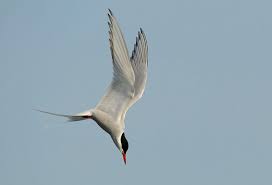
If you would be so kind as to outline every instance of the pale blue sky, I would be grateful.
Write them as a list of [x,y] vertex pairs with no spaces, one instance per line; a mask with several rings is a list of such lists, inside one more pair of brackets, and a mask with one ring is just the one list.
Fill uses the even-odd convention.
[[[140,184],[229,185],[272,185],[272,85],[272,42],[271,1],[233,0],[190,0],[148,1],[144,0],[132,1],[82,1],[50,0],[46,1],[34,0],[1,0],[0,5],[0,110],[1,114],[0,133],[0,185],[39,185]],[[86,121],[74,124],[65,123],[63,119],[41,114],[31,110],[35,108],[62,113],[76,113],[95,106],[110,82],[112,73],[111,59],[108,41],[107,8],[111,8],[118,20],[125,35],[130,51],[140,26],[145,31],[149,45],[149,78],[144,97],[128,112],[126,122],[126,133],[130,146],[127,156],[128,164],[124,165],[120,154],[107,134],[102,131],[94,122]]]

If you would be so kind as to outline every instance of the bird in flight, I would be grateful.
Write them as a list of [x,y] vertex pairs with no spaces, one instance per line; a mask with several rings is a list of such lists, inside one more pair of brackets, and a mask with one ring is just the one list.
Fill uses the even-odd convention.
[[96,107],[74,115],[65,115],[39,110],[38,111],[49,114],[68,118],[68,121],[79,121],[89,119],[93,120],[106,132],[110,135],[115,145],[122,154],[125,165],[126,163],[126,155],[129,145],[124,133],[125,127],[125,119],[126,113],[130,107],[142,97],[145,87],[147,78],[148,56],[148,47],[146,37],[142,29],[138,33],[132,53],[130,57],[128,51],[123,35],[116,19],[111,10],[109,8],[108,18],[109,16],[109,40],[112,59],[113,71],[113,78],[105,94],[96,106]]

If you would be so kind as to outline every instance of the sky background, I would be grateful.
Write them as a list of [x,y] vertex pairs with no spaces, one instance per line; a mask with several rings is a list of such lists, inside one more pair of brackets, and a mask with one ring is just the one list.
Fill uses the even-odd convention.
[[[104,1],[82,0],[77,1],[55,0],[1,0],[0,5],[0,115],[0,185],[51,185],[154,184],[158,185],[171,184],[198,185],[272,185],[272,72],[272,19],[271,1],[235,0],[179,0],[157,1],[153,0],[123,1]],[[76,123],[66,123],[64,119],[42,114],[31,109],[38,109],[67,114],[80,112],[95,106],[105,91],[112,77],[111,59],[108,40],[107,8],[111,8],[117,18],[125,36],[129,50],[132,50],[138,29],[142,27],[146,34],[149,46],[149,78],[143,98],[129,110],[126,120],[126,135],[130,145],[127,155],[128,165],[123,164],[122,157],[109,136],[92,121],[84,121]]]

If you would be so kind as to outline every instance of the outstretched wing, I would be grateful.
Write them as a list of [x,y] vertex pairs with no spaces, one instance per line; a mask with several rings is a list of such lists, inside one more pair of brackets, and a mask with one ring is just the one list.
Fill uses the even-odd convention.
[[144,92],[145,87],[147,78],[148,56],[148,47],[146,37],[142,29],[141,28],[136,39],[136,43],[135,43],[131,58],[131,63],[134,71],[135,79],[134,88],[135,90],[133,99],[131,103],[133,103],[130,105],[132,105],[138,100],[141,98]]
[[136,39],[136,43],[135,43],[131,58],[130,59],[131,63],[134,73],[135,77],[134,88],[134,95],[126,109],[123,113],[122,118],[124,121],[127,110],[136,102],[141,98],[144,92],[147,79],[148,56],[148,47],[146,37],[142,29],[141,28]]
[[109,10],[110,13],[108,14],[109,18],[109,36],[110,48],[112,57],[113,69],[113,78],[111,83],[106,93],[97,105],[96,108],[108,114],[113,120],[120,121],[124,112],[128,110],[127,109],[131,101],[134,96],[134,90],[135,78],[133,69],[130,60],[128,53],[127,47],[122,33],[119,27],[116,19],[113,15],[111,11]]

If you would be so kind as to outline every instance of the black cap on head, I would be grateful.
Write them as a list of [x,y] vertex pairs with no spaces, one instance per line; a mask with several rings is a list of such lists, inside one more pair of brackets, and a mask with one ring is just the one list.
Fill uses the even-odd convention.
[[125,154],[127,152],[128,148],[129,147],[128,142],[126,138],[124,132],[121,137],[121,140],[122,148]]

